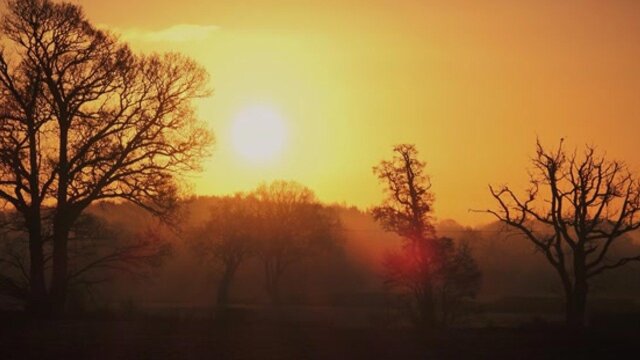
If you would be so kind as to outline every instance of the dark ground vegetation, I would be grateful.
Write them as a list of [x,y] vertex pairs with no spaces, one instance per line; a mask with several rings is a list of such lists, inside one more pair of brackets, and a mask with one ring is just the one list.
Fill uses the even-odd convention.
[[640,333],[637,320],[628,316],[602,319],[591,328],[582,332],[568,332],[559,325],[536,321],[517,327],[490,327],[455,329],[428,334],[419,333],[409,328],[355,327],[308,322],[293,321],[247,311],[236,311],[225,321],[206,319],[183,319],[173,316],[94,316],[86,318],[44,322],[29,321],[19,314],[5,313],[0,328],[0,358],[7,359],[329,359],[518,359],[620,358],[630,356],[637,348],[637,340]]

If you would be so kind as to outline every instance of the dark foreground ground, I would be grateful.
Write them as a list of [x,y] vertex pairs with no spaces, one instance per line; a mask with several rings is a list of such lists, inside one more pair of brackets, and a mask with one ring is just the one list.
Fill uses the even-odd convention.
[[452,330],[427,337],[407,329],[348,328],[336,326],[271,321],[235,321],[225,324],[209,320],[192,319],[187,321],[155,318],[119,320],[92,319],[38,322],[12,316],[3,318],[0,327],[0,359],[468,359],[603,359],[635,357],[640,346],[640,332],[637,327],[629,327],[625,330],[606,328],[592,329],[582,334],[569,335],[561,328],[545,325],[514,328],[485,328]]

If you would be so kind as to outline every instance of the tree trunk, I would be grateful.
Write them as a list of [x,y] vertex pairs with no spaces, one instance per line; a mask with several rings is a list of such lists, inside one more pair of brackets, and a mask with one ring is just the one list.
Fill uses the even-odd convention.
[[574,251],[574,285],[567,297],[566,301],[567,307],[566,321],[568,326],[572,328],[582,328],[585,326],[586,316],[586,306],[588,290],[588,284],[586,264],[586,256],[583,249],[579,248]]
[[429,282],[423,285],[424,287],[422,296],[419,300],[420,326],[426,329],[430,329],[435,327],[437,322],[436,319],[436,315],[435,296],[432,285]]
[[45,278],[44,254],[42,240],[40,218],[33,218],[28,220],[29,240],[30,277],[29,282],[30,287],[26,307],[28,312],[35,317],[47,317],[51,311],[48,299]]
[[423,241],[418,243],[418,252],[420,259],[422,269],[421,290],[418,300],[419,312],[419,327],[426,329],[431,329],[435,327],[437,322],[436,313],[436,294],[433,285],[432,266],[428,259],[428,254],[433,253],[433,243]]
[[569,327],[578,329],[585,327],[586,315],[586,307],[588,288],[587,284],[583,282],[582,284],[576,284],[573,291],[566,297],[566,322]]
[[233,265],[227,265],[225,269],[224,273],[218,285],[217,298],[217,307],[220,309],[224,309],[228,306],[229,302],[229,295],[231,286],[236,270],[237,266]]
[[64,312],[67,292],[68,262],[68,240],[70,229],[70,223],[69,218],[72,218],[67,200],[67,193],[69,181],[67,151],[68,141],[69,121],[66,111],[61,111],[59,122],[60,130],[59,147],[58,180],[58,187],[56,197],[57,202],[53,222],[53,263],[51,289],[52,310],[55,316],[59,316]]
[[279,307],[280,303],[280,294],[279,283],[280,277],[282,273],[282,269],[280,265],[279,259],[275,258],[266,258],[264,262],[266,289],[271,305],[275,307]]
[[58,316],[64,313],[67,294],[68,266],[68,239],[70,230],[68,226],[57,223],[54,224],[53,247],[53,263],[51,287],[51,302],[53,315]]
[[51,308],[49,302],[47,291],[45,276],[45,261],[43,245],[41,207],[40,183],[39,178],[38,141],[37,132],[34,121],[33,107],[27,111],[29,140],[29,159],[30,171],[29,180],[31,204],[25,217],[27,227],[29,234],[29,258],[30,262],[29,277],[29,296],[27,300],[27,311],[36,317],[45,317],[50,315]]

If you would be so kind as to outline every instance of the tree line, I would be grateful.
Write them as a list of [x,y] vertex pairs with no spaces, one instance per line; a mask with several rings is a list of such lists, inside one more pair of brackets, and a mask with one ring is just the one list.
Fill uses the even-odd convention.
[[282,277],[294,266],[311,256],[327,253],[332,248],[340,245],[342,230],[340,220],[334,210],[319,203],[311,190],[295,182],[277,181],[261,186],[249,194],[240,194],[220,199],[211,207],[209,219],[189,236],[193,247],[205,263],[217,268],[222,275],[217,286],[217,306],[222,309],[226,308],[229,302],[229,294],[235,275],[242,263],[251,257],[258,257],[264,271],[264,282],[266,290],[272,304],[277,306],[281,303],[280,286]]

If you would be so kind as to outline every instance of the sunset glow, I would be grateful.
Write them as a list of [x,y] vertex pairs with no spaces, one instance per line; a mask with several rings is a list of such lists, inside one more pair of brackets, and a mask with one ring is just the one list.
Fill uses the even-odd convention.
[[[320,199],[330,202],[346,202],[366,209],[380,201],[379,187],[369,170],[397,143],[416,143],[428,165],[437,199],[438,219],[454,218],[468,224],[486,223],[490,217],[468,211],[492,204],[486,185],[497,182],[526,185],[527,177],[514,171],[529,159],[536,136],[549,145],[564,136],[569,146],[591,143],[607,149],[608,155],[625,160],[635,169],[640,165],[635,134],[640,132],[638,100],[640,96],[640,74],[636,60],[640,55],[640,3],[636,1],[547,1],[465,0],[443,1],[277,1],[251,0],[239,2],[190,0],[182,1],[111,1],[79,0],[91,20],[114,30],[138,52],[177,51],[196,59],[210,72],[213,95],[199,103],[199,116],[210,124],[218,141],[214,152],[195,181],[194,190],[200,194],[223,194],[250,190],[261,182],[281,178],[296,180],[313,188]],[[284,119],[289,136],[285,146],[272,144],[267,152],[238,144],[228,137],[239,113],[254,104],[273,106]]]
[[640,315],[640,0],[0,0],[0,358],[15,359],[491,359],[584,359],[636,352]]

